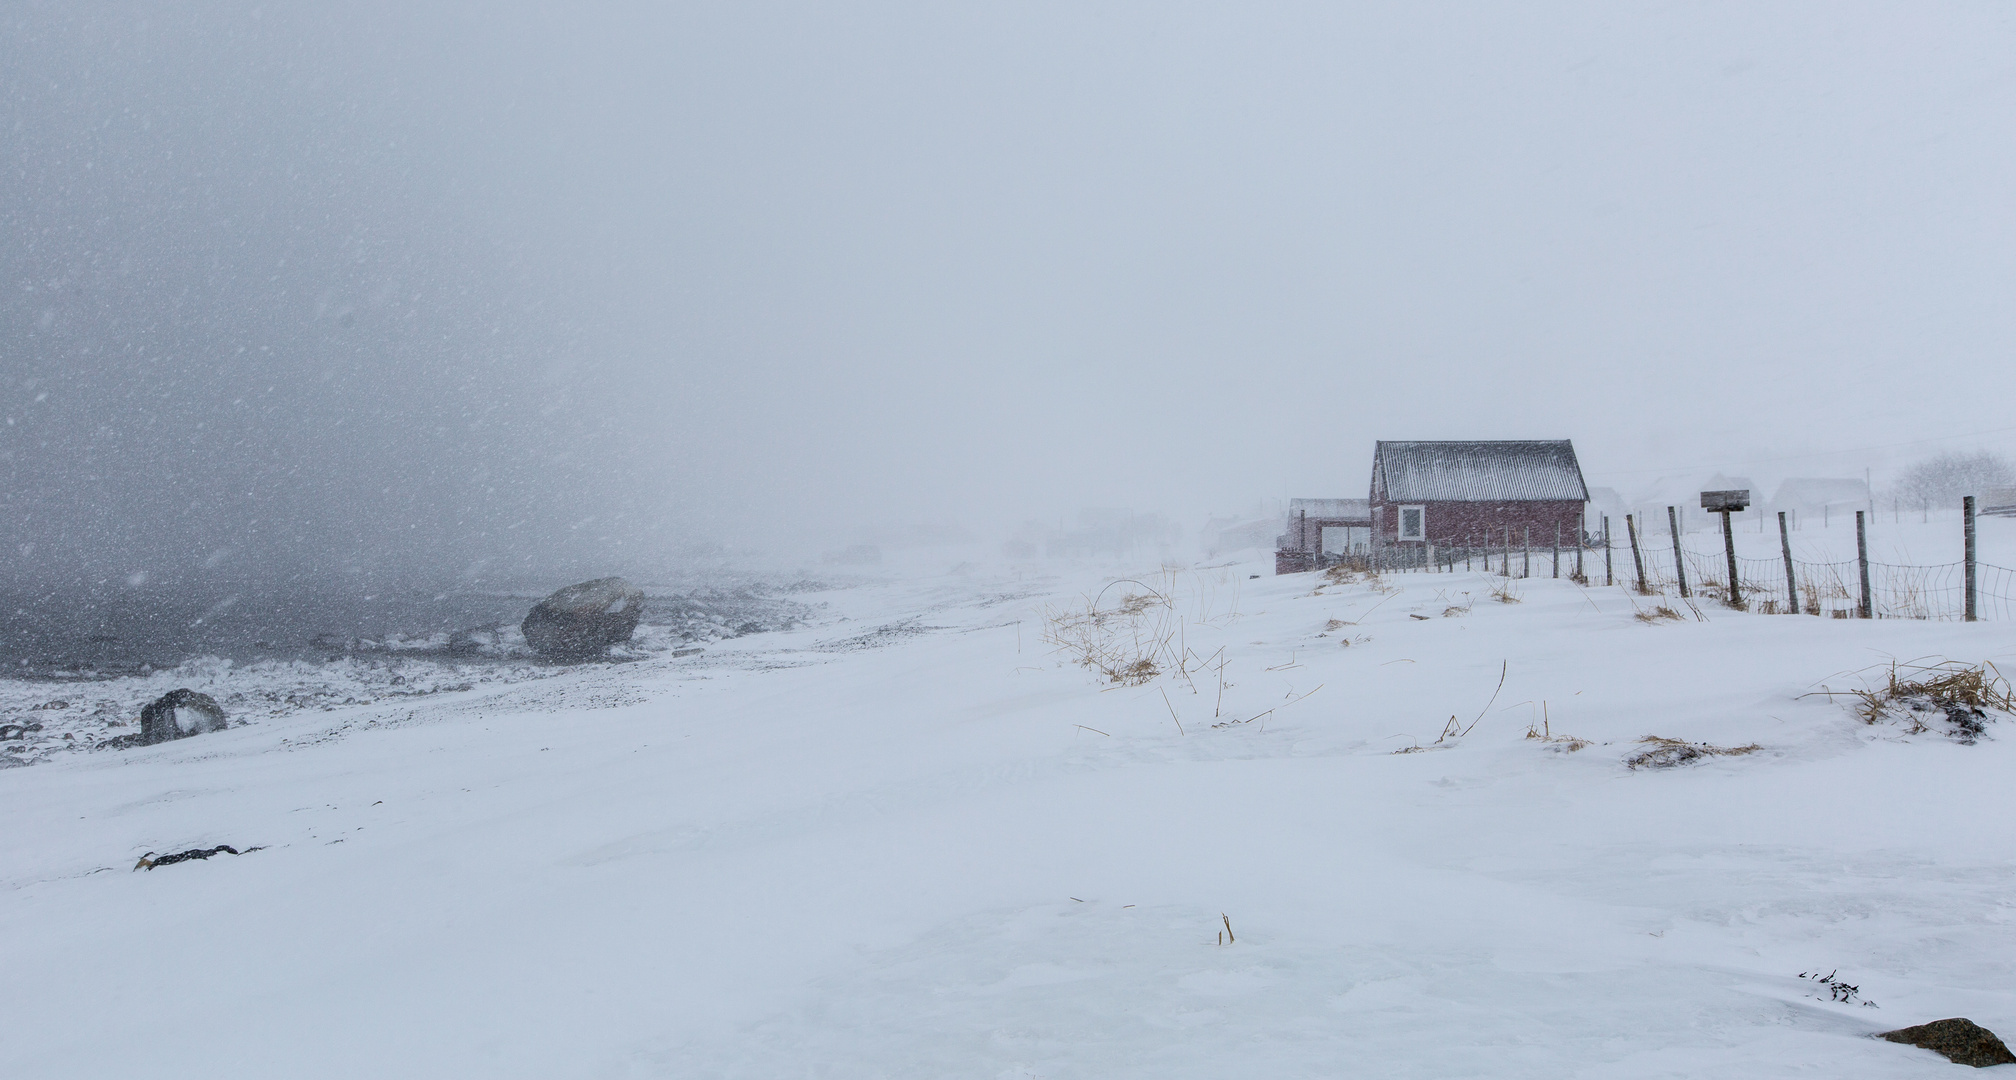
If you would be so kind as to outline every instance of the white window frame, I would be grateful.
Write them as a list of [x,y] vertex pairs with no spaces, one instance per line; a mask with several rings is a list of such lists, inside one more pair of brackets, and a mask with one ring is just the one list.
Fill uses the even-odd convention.
[[[1396,520],[1396,536],[1399,541],[1426,541],[1426,506],[1418,505],[1399,505]],[[1415,532],[1410,534],[1406,529],[1409,510],[1418,513],[1417,522],[1420,528]]]

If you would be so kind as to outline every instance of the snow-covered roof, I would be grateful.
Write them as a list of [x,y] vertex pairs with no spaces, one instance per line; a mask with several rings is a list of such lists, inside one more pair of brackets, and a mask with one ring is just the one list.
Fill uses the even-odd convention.
[[1391,501],[1513,501],[1546,500],[1588,501],[1588,493],[1570,440],[1539,441],[1379,441],[1375,447],[1375,489],[1383,478],[1385,497]]
[[1368,499],[1335,499],[1297,498],[1290,500],[1289,516],[1291,520],[1300,517],[1315,519],[1361,521],[1369,526],[1371,518]]

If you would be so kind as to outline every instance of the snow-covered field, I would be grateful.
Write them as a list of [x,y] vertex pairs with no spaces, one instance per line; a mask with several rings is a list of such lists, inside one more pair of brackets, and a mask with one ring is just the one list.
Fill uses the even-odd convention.
[[[1503,604],[1486,574],[1414,575],[1324,587],[1314,574],[1275,578],[1259,559],[1211,568],[1049,576],[1005,570],[912,576],[797,598],[821,613],[800,628],[465,689],[265,714],[231,730],[146,749],[64,754],[0,773],[1,1074],[11,1077],[1203,1077],[1936,1076],[1960,1067],[1867,1034],[1955,1015],[2016,1035],[2016,871],[2010,829],[2016,726],[1994,723],[1976,744],[1856,719],[1847,702],[1811,691],[1864,685],[1889,658],[2011,662],[2009,625],[1770,617],[1704,610],[1706,621],[1644,623],[1623,591],[1528,579]],[[1178,659],[1114,685],[1044,642],[1047,618],[1098,599],[1107,646]],[[1627,767],[1647,735],[1757,750],[1664,769]],[[221,844],[261,850],[133,872],[138,856]],[[1812,973],[1860,988],[1839,1003]]]

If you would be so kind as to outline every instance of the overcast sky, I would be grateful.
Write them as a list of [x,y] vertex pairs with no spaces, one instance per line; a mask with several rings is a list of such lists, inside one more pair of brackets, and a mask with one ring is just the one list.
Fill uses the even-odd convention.
[[1943,449],[2016,448],[2011,359],[2016,311],[2016,16],[2006,4],[848,4],[408,3],[9,4],[0,16],[0,468],[6,568],[329,567],[346,563],[598,565],[692,539],[836,546],[877,522],[964,520],[980,531],[1112,505],[1195,520],[1279,497],[1361,495],[1375,438],[1574,438],[1591,482],[1629,488],[1677,471],[1850,476]]

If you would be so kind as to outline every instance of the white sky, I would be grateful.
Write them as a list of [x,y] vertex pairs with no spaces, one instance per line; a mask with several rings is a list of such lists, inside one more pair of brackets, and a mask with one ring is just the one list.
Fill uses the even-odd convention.
[[[846,531],[888,520],[965,520],[984,528],[1100,504],[1195,518],[1276,498],[1361,494],[1374,438],[1574,438],[1591,482],[1629,488],[1700,465],[1753,476],[1854,475],[1943,449],[2016,449],[2008,358],[2016,336],[2016,16],[2005,4],[1250,4],[1016,5],[570,5],[561,13],[447,2],[312,14],[213,6],[78,24],[56,7],[24,19],[49,33],[15,42],[36,69],[16,83],[45,178],[28,209],[47,214],[69,184],[107,184],[77,170],[82,130],[143,105],[192,117],[162,148],[267,161],[275,176],[216,199],[272,236],[326,230],[304,259],[365,232],[383,237],[453,311],[428,338],[380,341],[383,371],[458,371],[410,390],[387,416],[481,380],[516,388],[520,439],[538,443],[526,506],[558,505],[604,483],[622,488],[649,534],[763,539],[784,519]],[[314,396],[342,361],[321,353],[279,370],[303,409],[379,408]],[[106,58],[165,44],[180,58],[158,79],[108,84]],[[395,295],[366,270],[317,295]],[[333,216],[307,187],[361,176]],[[620,450],[562,457],[589,430]],[[148,186],[180,176],[155,152]],[[389,452],[356,467],[394,472]]]

